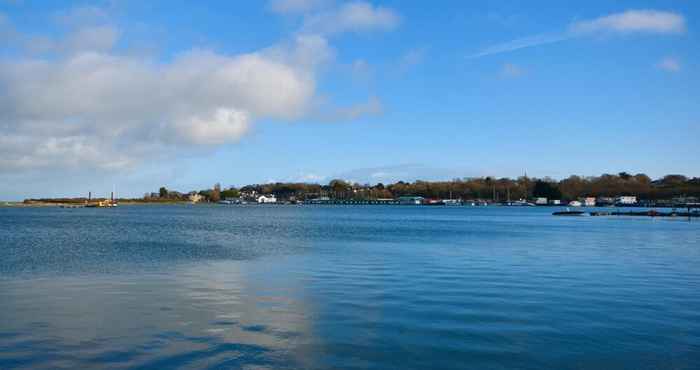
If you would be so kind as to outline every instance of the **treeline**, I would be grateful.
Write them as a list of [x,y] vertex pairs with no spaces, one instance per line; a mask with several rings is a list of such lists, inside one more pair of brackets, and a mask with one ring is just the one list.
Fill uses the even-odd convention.
[[167,201],[183,201],[190,200],[194,194],[201,196],[203,200],[217,202],[223,199],[240,197],[240,192],[234,187],[227,189],[222,189],[221,185],[217,183],[210,189],[195,191],[184,193],[178,191],[170,190],[165,187],[161,187],[157,193],[149,193],[145,194],[143,199],[150,202]]
[[633,195],[645,200],[663,200],[683,196],[700,197],[700,178],[688,178],[682,175],[668,175],[654,181],[645,174],[632,175],[625,172],[617,174],[605,174],[594,177],[571,176],[559,181],[549,178],[531,178],[523,176],[516,179],[491,177],[456,179],[451,181],[418,181],[410,183],[401,181],[386,185],[381,183],[374,185],[353,184],[342,180],[333,180],[326,185],[303,183],[276,183],[248,185],[236,190],[242,195],[253,194],[273,194],[280,200],[298,199],[305,200],[321,197],[327,197],[335,199],[370,199],[393,198],[404,196],[421,196],[426,198],[453,199],[478,199],[502,201],[543,197],[550,199],[573,200],[584,197],[613,197],[625,195]]
[[[614,197],[631,194],[641,200],[670,200],[677,197],[700,197],[700,178],[696,177],[691,178],[681,175],[668,175],[655,180],[644,174],[631,175],[625,172],[591,177],[571,176],[562,180],[556,180],[549,178],[531,178],[523,176],[516,179],[487,177],[457,179],[449,181],[431,181],[399,182],[387,185],[380,183],[375,185],[359,184],[336,179],[325,185],[309,183],[273,183],[249,185],[240,188],[230,187],[225,189],[216,183],[212,188],[184,193],[161,187],[158,192],[145,194],[142,199],[119,199],[119,201],[158,202],[191,201],[193,196],[199,196],[201,201],[215,202],[226,199],[239,198],[251,200],[260,195],[274,195],[280,201],[298,200],[302,201],[324,197],[335,199],[351,200],[392,199],[404,196],[417,196],[438,199],[487,200],[503,201],[544,197],[550,200],[558,199],[564,201],[574,200],[585,197]],[[45,198],[43,199],[26,199],[25,203],[84,203],[88,198]],[[92,200],[102,200],[105,198],[96,198]]]

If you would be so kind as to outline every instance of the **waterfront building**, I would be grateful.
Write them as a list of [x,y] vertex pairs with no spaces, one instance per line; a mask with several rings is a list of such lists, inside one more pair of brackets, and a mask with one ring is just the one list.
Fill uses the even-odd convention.
[[591,207],[596,206],[596,198],[594,197],[586,197],[581,199],[581,203],[585,206],[587,207]]
[[398,203],[402,205],[420,205],[424,202],[424,198],[420,196],[404,196],[398,198]]
[[257,202],[260,203],[264,204],[265,203],[276,203],[277,201],[276,196],[271,194],[269,195],[262,195],[258,197],[257,198]]
[[614,205],[615,201],[615,199],[611,197],[601,197],[603,196],[596,198],[596,205],[599,206],[609,206]]
[[538,205],[547,205],[548,203],[548,199],[545,197],[539,197],[535,199],[535,204]]
[[633,205],[637,203],[637,197],[635,196],[620,196],[615,199],[615,204],[626,205]]
[[201,195],[195,192],[193,192],[189,194],[188,198],[190,202],[194,203],[198,203],[204,200],[204,197]]

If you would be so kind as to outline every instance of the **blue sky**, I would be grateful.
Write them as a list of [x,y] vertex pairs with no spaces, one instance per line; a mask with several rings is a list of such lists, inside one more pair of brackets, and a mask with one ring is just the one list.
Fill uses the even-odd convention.
[[654,177],[672,173],[700,176],[699,42],[696,23],[700,7],[695,1],[529,1],[473,2],[281,0],[265,2],[119,1],[107,2],[0,0],[0,110],[0,199],[108,192],[115,186],[122,195],[140,195],[161,185],[182,190],[206,188],[217,182],[227,185],[281,181],[326,182],[335,177],[361,182],[452,178],[470,176],[539,176],[598,175],[605,172],[644,172]]

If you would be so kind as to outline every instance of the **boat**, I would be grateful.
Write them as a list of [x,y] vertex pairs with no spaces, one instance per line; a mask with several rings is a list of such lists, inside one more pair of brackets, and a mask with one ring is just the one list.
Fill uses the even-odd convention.
[[445,204],[446,203],[442,200],[438,199],[427,199],[423,201],[422,205],[431,206],[444,206]]
[[532,207],[536,206],[534,203],[528,202],[525,200],[520,200],[516,201],[508,201],[500,204],[503,206],[515,206],[515,207],[519,206]]
[[88,208],[108,208],[117,207],[118,205],[114,197],[114,192],[111,193],[110,199],[106,199],[97,201],[92,203],[92,195],[89,191],[88,198],[83,206],[83,207]]
[[449,199],[444,199],[441,201],[445,204],[443,205],[452,206],[461,206],[462,204],[461,200],[457,199],[453,199],[453,195],[451,190],[449,193]]
[[574,201],[576,200],[572,201],[568,204],[571,207],[581,207],[582,205],[583,204],[579,201]]
[[580,216],[584,215],[585,212],[581,211],[573,211],[568,208],[564,211],[561,211],[553,212],[552,215],[557,216]]

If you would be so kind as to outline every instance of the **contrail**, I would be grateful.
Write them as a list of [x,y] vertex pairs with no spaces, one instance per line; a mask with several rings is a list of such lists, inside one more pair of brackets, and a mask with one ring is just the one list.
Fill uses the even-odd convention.
[[567,40],[573,38],[574,35],[567,33],[560,33],[556,34],[543,34],[521,38],[488,47],[477,53],[467,56],[468,59],[478,58],[490,55],[504,53],[526,48],[555,43]]

